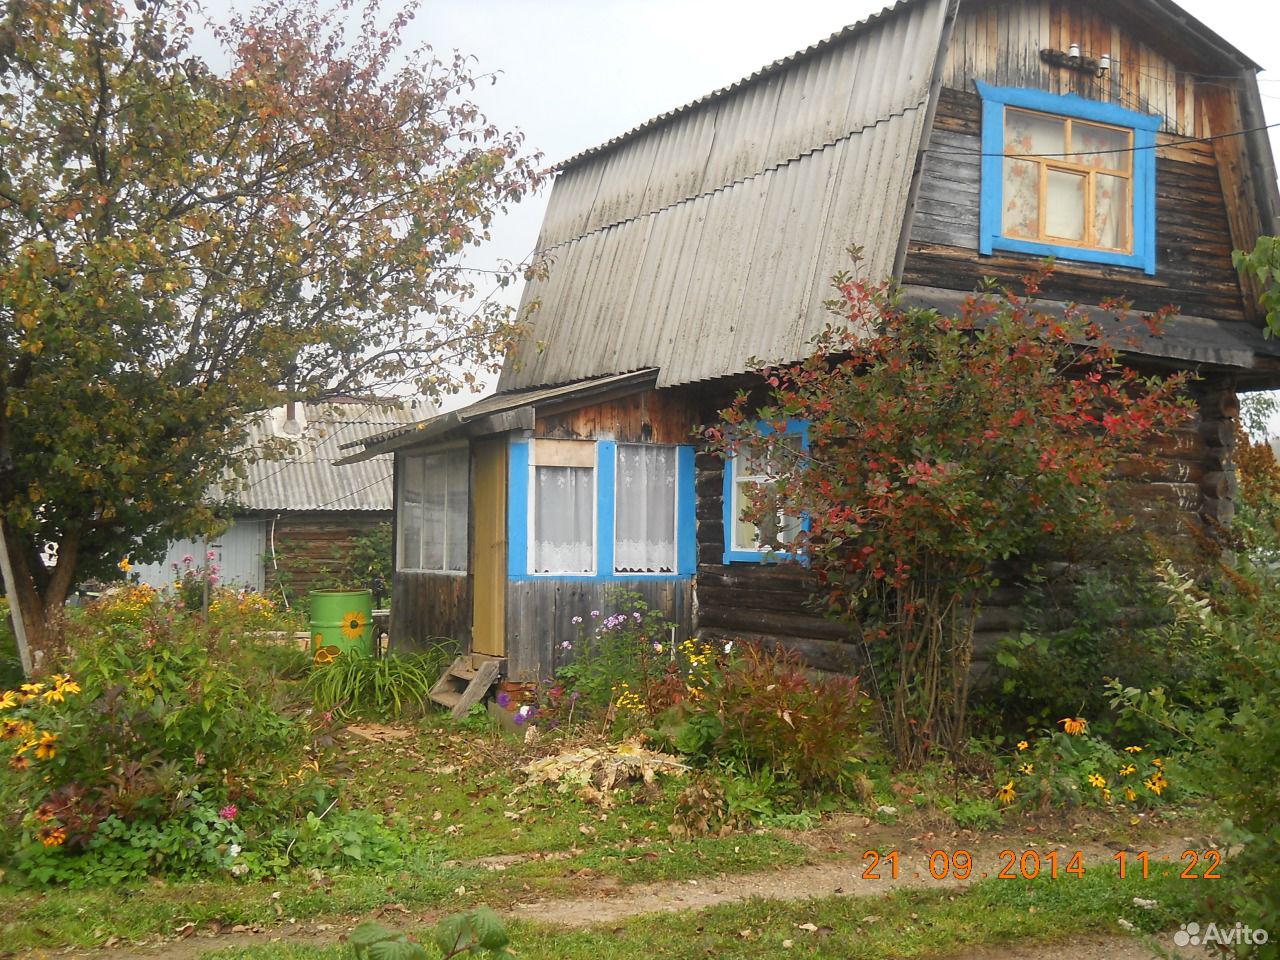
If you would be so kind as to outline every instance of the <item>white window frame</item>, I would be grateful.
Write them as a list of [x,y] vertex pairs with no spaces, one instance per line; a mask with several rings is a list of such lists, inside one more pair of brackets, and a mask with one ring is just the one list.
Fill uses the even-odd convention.
[[[469,544],[471,471],[469,446],[464,443],[411,454],[401,454],[396,487],[396,567],[398,571],[456,576],[465,576],[469,571]],[[422,566],[422,546],[425,541],[425,524],[419,531],[419,554],[414,565],[406,564],[404,540],[405,530],[404,487],[408,470],[414,462],[422,473],[424,494],[426,489],[425,463],[428,457],[441,455],[449,458],[460,455],[465,459],[465,484],[462,494],[461,522],[463,526],[463,549],[459,567],[449,553],[449,527],[454,499],[447,488],[444,516],[444,541],[442,545],[443,564],[440,568]],[[446,459],[445,476],[446,482],[449,472]]]

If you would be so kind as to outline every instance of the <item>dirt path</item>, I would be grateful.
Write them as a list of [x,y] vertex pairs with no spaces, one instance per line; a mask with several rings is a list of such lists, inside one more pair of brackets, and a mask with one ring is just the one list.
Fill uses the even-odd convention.
[[[997,876],[1010,859],[1002,850],[1034,851],[1047,875],[1050,851],[1058,854],[1059,870],[1064,872],[1074,853],[1079,851],[1085,869],[1111,863],[1116,849],[1099,843],[987,842],[960,847],[951,843],[915,840],[898,845],[898,878],[893,880],[891,865],[883,859],[875,869],[879,879],[863,876],[871,866],[870,860],[851,859],[742,875],[729,875],[676,882],[647,883],[620,888],[606,887],[597,896],[568,899],[544,899],[514,903],[509,913],[545,924],[575,927],[614,923],[639,914],[701,909],[754,897],[785,900],[799,900],[837,896],[860,897],[874,896],[900,889],[961,888],[976,880]],[[946,856],[960,849],[966,850],[972,858],[972,872],[963,880],[950,875]],[[1151,848],[1151,859],[1176,859],[1186,845],[1181,842]],[[930,856],[940,850],[944,856],[934,856],[931,873]],[[889,845],[875,845],[883,853],[890,849]],[[854,851],[865,849],[855,844]]]
[[[753,898],[797,900],[835,896],[870,897],[905,888],[961,888],[976,880],[996,876],[1009,859],[1002,850],[1034,851],[1047,874],[1051,852],[1057,851],[1060,872],[1078,849],[1086,869],[1111,863],[1118,845],[1072,839],[1064,842],[1022,835],[971,842],[963,835],[904,837],[901,828],[873,826],[858,833],[839,833],[839,828],[798,834],[825,862],[747,874],[730,874],[687,880],[621,886],[609,880],[588,897],[519,901],[503,912],[510,916],[570,928],[614,923],[649,913],[696,910]],[[38,960],[45,957],[79,957],[94,960],[194,960],[209,951],[279,942],[302,945],[333,945],[360,917],[342,921],[288,923],[260,929],[218,932],[189,929],[177,937],[141,945],[114,945],[91,950],[36,951],[21,956],[18,960]],[[1091,937],[1043,946],[1010,946],[959,953],[947,960],[1048,960],[1067,956],[1079,960],[1147,960],[1156,956],[1139,941],[1128,937]],[[943,865],[935,850],[953,854],[962,848],[972,856],[972,871],[968,879],[936,878]],[[863,875],[871,863],[861,855],[867,849],[898,851],[897,879],[893,879],[891,862],[883,858],[875,869],[880,879]],[[424,926],[438,920],[438,911],[387,914],[387,921],[403,927]],[[1153,860],[1176,860],[1187,844],[1182,837],[1147,846]],[[1204,957],[1173,951],[1175,957]]]

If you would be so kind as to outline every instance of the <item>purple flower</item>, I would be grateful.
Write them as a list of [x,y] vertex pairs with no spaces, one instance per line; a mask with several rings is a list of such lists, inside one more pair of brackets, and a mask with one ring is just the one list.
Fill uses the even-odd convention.
[[524,714],[517,713],[513,719],[513,722],[517,725],[521,726],[525,724],[527,719]]
[[495,699],[500,708],[505,709],[508,707],[511,701],[510,695],[504,691],[500,691]]
[[225,821],[233,821],[236,817],[238,812],[237,807],[233,804],[226,806],[219,810],[218,816]]
[[566,640],[561,643],[561,648],[566,651],[572,650],[573,646],[571,642]]
[[570,693],[570,701],[576,701],[579,697],[579,693],[576,689]]
[[580,624],[583,622],[583,618],[580,616],[575,616],[571,619],[571,623],[575,624]]
[[638,612],[633,612],[633,617],[636,622],[641,622],[642,618],[641,614],[637,611]]
[[596,610],[591,610],[590,615],[593,619],[600,617],[600,611]]
[[182,563],[186,566],[190,566],[194,563],[194,559],[192,555],[188,554],[182,557]]

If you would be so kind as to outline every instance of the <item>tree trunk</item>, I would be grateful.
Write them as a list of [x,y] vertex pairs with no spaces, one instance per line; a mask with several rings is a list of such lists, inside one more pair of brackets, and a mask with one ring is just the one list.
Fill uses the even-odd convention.
[[59,546],[58,563],[48,576],[43,591],[37,582],[33,565],[42,563],[27,539],[6,526],[6,537],[9,547],[14,582],[12,588],[17,598],[23,619],[34,674],[47,668],[59,636],[58,624],[62,617],[66,599],[74,583],[80,537],[77,532],[70,533]]

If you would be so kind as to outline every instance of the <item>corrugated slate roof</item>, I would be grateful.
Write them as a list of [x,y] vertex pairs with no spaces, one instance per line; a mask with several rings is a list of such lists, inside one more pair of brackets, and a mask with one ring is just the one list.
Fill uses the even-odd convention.
[[[530,345],[503,370],[499,392],[655,367],[659,388],[749,370],[751,360],[797,359],[830,318],[823,305],[831,275],[850,265],[847,249],[853,243],[865,248],[869,276],[892,273],[946,14],[947,0],[911,0],[890,8],[738,83],[571,160],[556,181],[538,246],[551,263],[548,277],[525,285],[524,305],[539,301]],[[531,341],[549,344],[538,353]]]
[[435,412],[429,405],[403,403],[390,406],[368,402],[297,404],[293,429],[288,426],[286,408],[278,407],[249,424],[245,452],[279,449],[284,442],[293,442],[293,449],[283,457],[245,462],[245,485],[234,485],[226,492],[244,511],[391,511],[393,503],[391,455],[378,456],[354,465],[335,465],[342,458],[341,445],[410,425]]

